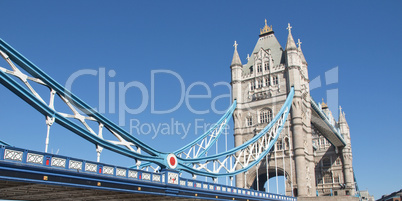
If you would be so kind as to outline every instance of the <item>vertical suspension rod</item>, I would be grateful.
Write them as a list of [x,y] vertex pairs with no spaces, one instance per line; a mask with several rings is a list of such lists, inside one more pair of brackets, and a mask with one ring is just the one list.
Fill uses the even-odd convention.
[[266,158],[266,170],[267,184],[266,192],[269,192],[269,169],[268,165],[269,167],[268,155],[267,153]]
[[[228,149],[227,142],[227,124],[225,127],[225,153]],[[225,163],[225,167],[228,167],[228,162],[226,159]],[[228,176],[226,176],[226,185],[228,185]]]
[[277,146],[275,142],[275,150],[274,154],[275,162],[275,167],[276,181],[276,193],[279,194],[278,191],[278,178],[277,163],[277,156],[276,154],[277,150]]
[[285,134],[282,138],[282,150],[283,154],[282,152],[283,167],[284,171],[283,169],[284,174],[283,172],[284,177],[283,175],[284,185],[284,195],[286,195],[286,173],[285,158],[285,143],[284,145],[285,138]]
[[[55,119],[54,117],[46,116],[47,132],[45,144],[45,153],[48,153],[48,147],[50,139],[50,128],[53,123],[54,123]],[[55,90],[51,89],[50,94],[49,107],[54,110],[54,99],[56,92]]]
[[256,179],[257,191],[259,191],[259,173],[258,175],[259,164],[257,164],[256,167]]
[[[269,167],[268,157],[269,153],[267,153],[265,157],[266,165],[265,163],[266,167],[266,177],[267,179],[266,184],[267,186],[265,190],[267,192],[269,192],[269,172],[268,165]],[[265,144],[267,150],[268,148],[268,132],[265,136]]]
[[51,120],[51,117],[46,117],[47,131],[47,133],[45,143],[45,153],[48,153],[48,147],[50,139],[49,140],[50,136],[50,132],[51,122],[50,124]]

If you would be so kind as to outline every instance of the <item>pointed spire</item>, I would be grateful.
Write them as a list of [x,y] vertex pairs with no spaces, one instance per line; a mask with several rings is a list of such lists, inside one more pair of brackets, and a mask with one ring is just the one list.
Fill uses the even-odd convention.
[[301,49],[301,47],[302,41],[301,43],[300,39],[298,39],[298,44],[297,42],[298,48],[298,49],[300,56],[301,60],[303,63],[307,63],[307,62]]
[[288,50],[297,49],[296,45],[294,41],[293,37],[291,33],[291,30],[292,26],[291,28],[290,23],[288,23],[288,25],[287,29],[289,32],[286,46],[286,50]]
[[339,121],[338,119],[339,124],[344,123],[346,123],[345,113],[343,111],[342,113],[342,109],[340,105],[339,108]]
[[242,66],[240,65],[242,65],[237,49],[237,47],[238,45],[236,41],[235,42],[233,46],[235,47],[235,48],[232,61],[231,66],[238,65]]

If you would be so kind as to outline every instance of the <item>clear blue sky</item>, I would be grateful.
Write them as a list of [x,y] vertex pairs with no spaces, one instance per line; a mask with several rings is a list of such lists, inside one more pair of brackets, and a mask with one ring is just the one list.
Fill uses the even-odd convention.
[[[138,87],[127,90],[124,103],[131,108],[139,108],[143,104],[144,110],[134,114],[127,114],[123,119],[125,129],[130,131],[130,122],[156,126],[173,121],[191,127],[187,136],[181,131],[168,134],[132,134],[161,151],[173,151],[189,142],[202,132],[194,126],[217,121],[220,116],[215,110],[225,110],[229,105],[229,98],[222,97],[212,104],[214,99],[229,93],[225,85],[213,85],[220,82],[230,83],[230,64],[233,53],[233,42],[237,40],[239,53],[243,62],[253,49],[265,19],[272,25],[279,42],[285,47],[287,35],[286,25],[291,22],[293,37],[302,41],[302,49],[309,65],[310,80],[320,75],[322,86],[312,91],[312,95],[315,100],[327,99],[326,90],[338,89],[338,102],[345,112],[351,131],[353,154],[353,164],[360,189],[367,190],[377,198],[402,188],[401,132],[400,125],[402,111],[399,104],[402,100],[400,76],[402,72],[401,1],[303,1],[250,1],[44,1],[4,1],[0,2],[0,37],[10,44],[56,80],[64,85],[73,74],[85,69],[98,74],[81,76],[73,83],[72,91],[92,106],[99,107],[99,74],[105,68],[106,75],[106,99],[105,116],[119,123],[119,97],[108,90],[109,84],[114,84],[117,95],[120,82],[124,84],[134,82],[143,84],[149,97],[147,102]],[[45,119],[4,87],[0,87],[0,138],[16,146],[43,151],[46,132]],[[56,125],[52,127],[50,150],[65,155],[96,160],[95,147]],[[154,99],[154,109],[160,111],[172,108],[179,103],[182,95],[179,78],[171,73],[155,73],[155,94],[151,96],[152,70],[162,70],[177,73],[185,85],[185,90],[194,95],[206,95],[210,88],[211,95],[204,98],[195,98],[181,104],[179,108],[166,114],[154,114],[151,110],[151,100]],[[132,160],[122,159],[108,152],[103,152],[102,162],[132,165]],[[330,84],[325,83],[325,72],[338,66],[338,82]],[[109,109],[109,96],[116,97],[115,111]],[[196,114],[190,110],[206,111],[206,114]],[[198,81],[206,84],[200,85],[190,86]],[[4,62],[0,62],[0,66],[6,66]]]

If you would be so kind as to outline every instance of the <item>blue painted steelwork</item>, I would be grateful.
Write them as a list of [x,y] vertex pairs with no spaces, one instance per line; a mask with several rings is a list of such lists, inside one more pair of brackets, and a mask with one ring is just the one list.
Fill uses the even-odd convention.
[[[83,127],[78,125],[49,106],[32,92],[23,87],[0,69],[0,83],[6,87],[41,113],[47,117],[55,118],[55,122],[66,128],[90,142],[115,152],[138,160],[151,162],[156,164],[163,168],[169,167],[167,157],[169,153],[165,153],[158,151],[131,135],[99,113],[83,101],[63,87],[22,55],[1,39],[0,40],[0,48],[3,57],[8,61],[13,62],[42,82],[61,97],[63,97],[88,116],[95,119],[98,123],[103,125],[108,129],[115,132],[122,138],[128,142],[133,144],[149,155],[145,155],[129,149],[124,148],[101,138]],[[250,140],[242,145],[228,151],[207,157],[203,156],[217,139],[217,136],[212,137],[212,143],[193,158],[187,158],[177,157],[178,164],[176,169],[186,171],[193,174],[215,177],[222,176],[233,176],[239,173],[244,172],[260,162],[269,152],[276,141],[283,127],[288,115],[291,105],[295,89],[291,88],[289,95],[282,108],[273,120],[258,134]],[[245,154],[248,146],[259,147],[258,158],[255,158],[253,162],[248,163],[240,169],[228,171],[224,173],[205,171],[201,171],[194,166],[201,163],[207,164],[213,161],[221,164],[219,158],[235,157],[236,152],[241,151]],[[215,126],[215,129],[211,130],[188,145],[176,151],[175,154],[196,145],[201,140],[206,138],[211,132],[217,129]],[[236,106],[235,102],[225,115],[218,122],[217,126],[221,126],[226,125],[227,121],[232,114]],[[269,144],[263,145],[257,143],[258,140],[265,139],[266,142],[269,137]],[[220,130],[215,134],[220,135]],[[272,136],[268,136],[268,131]]]
[[1,140],[0,141],[0,145],[4,145],[9,146],[11,145],[9,144],[8,143]]
[[123,155],[137,159],[152,161],[161,165],[164,165],[163,158],[161,158],[162,153],[159,153],[155,156],[148,156],[136,153],[126,149],[124,149],[114,144],[107,141],[101,139],[76,124],[70,120],[57,113],[52,109],[44,103],[38,99],[31,93],[20,85],[6,74],[0,70],[0,83],[4,85],[18,96],[29,104],[42,114],[46,116],[50,116],[55,117],[55,121],[59,124],[80,136],[92,143],[97,144]]
[[[217,184],[178,177],[177,183],[169,183],[168,174],[179,172],[167,170],[160,173],[156,173],[116,166],[73,158],[34,151],[14,147],[4,146],[0,146],[0,179],[14,181],[39,183],[44,184],[70,186],[75,187],[136,193],[179,197],[198,198],[206,198],[214,200],[242,199],[255,200],[288,201],[298,201],[295,197],[281,195]],[[95,171],[87,168],[88,163],[96,166]],[[80,162],[81,166],[72,165],[71,161]],[[32,160],[32,154],[37,158],[41,158],[43,160]],[[54,163],[54,159],[65,162],[63,163]],[[110,168],[114,171],[106,172],[105,168]]]
[[224,127],[226,127],[228,120],[232,115],[234,111],[236,108],[237,101],[236,99],[225,114],[226,115],[222,116],[220,120],[212,127],[205,133],[196,139],[192,142],[185,146],[172,153],[177,154],[184,151],[190,148],[198,143],[204,139],[215,130],[216,130],[219,125],[220,127],[220,128],[210,145],[205,148],[205,150],[204,150],[195,157],[196,158],[203,156],[212,146],[213,145],[214,145],[221,134]]
[[5,52],[11,60],[33,76],[40,79],[50,88],[56,91],[57,93],[66,98],[87,115],[94,118],[109,128],[119,133],[124,139],[133,143],[151,156],[147,156],[130,151],[125,150],[106,141],[100,139],[71,121],[57,113],[57,112],[39,100],[30,92],[21,86],[2,71],[0,73],[1,83],[21,98],[33,106],[37,110],[46,116],[55,117],[56,122],[89,141],[95,144],[98,144],[106,148],[111,149],[121,154],[138,159],[150,161],[154,162],[163,166],[167,166],[162,159],[168,154],[157,151],[128,133],[120,127],[112,122],[76,96],[70,92],[22,55],[3,40],[0,38],[0,50]]
[[[214,155],[205,157],[201,157],[193,159],[188,159],[178,158],[179,162],[180,169],[194,174],[212,177],[229,176],[233,176],[246,171],[255,165],[257,165],[270,151],[273,146],[276,142],[282,130],[288,115],[291,107],[294,94],[294,88],[292,87],[286,100],[284,104],[281,109],[272,121],[262,130],[258,134],[248,141],[241,145],[230,150]],[[255,143],[265,135],[266,135],[269,130],[273,128],[273,126],[277,124],[280,119],[283,119],[282,123],[278,127],[274,137],[269,143],[268,148],[261,153],[258,158],[257,158],[246,167],[230,172],[224,173],[215,173],[204,171],[197,170],[192,167],[184,164],[194,164],[202,162],[206,162],[216,160],[220,158],[226,158],[230,156],[235,154],[240,151],[245,149],[251,145],[251,144]]]
[[[208,151],[216,142],[222,133],[222,131],[227,125],[231,116],[236,108],[237,103],[236,99],[228,109],[226,113],[221,117],[219,121],[214,124],[209,130],[199,137],[190,143],[183,147],[173,152],[173,154],[181,158],[189,158],[185,156],[184,157],[180,156],[180,154],[186,151],[187,151],[195,146],[198,148],[202,145],[202,141],[207,140],[208,137],[211,137],[211,141],[208,145],[203,148],[203,150],[198,153],[193,157],[189,157],[192,158],[197,158],[205,155]],[[140,166],[140,168],[142,168],[150,165],[153,163],[145,163]],[[212,133],[213,137],[210,136]]]

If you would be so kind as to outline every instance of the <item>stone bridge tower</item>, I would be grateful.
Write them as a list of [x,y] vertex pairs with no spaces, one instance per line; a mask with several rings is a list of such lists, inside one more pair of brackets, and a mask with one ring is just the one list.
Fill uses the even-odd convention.
[[234,128],[235,146],[239,146],[251,138],[265,127],[273,118],[281,108],[285,101],[291,87],[295,88],[295,92],[290,115],[278,141],[269,155],[259,166],[251,169],[247,172],[236,176],[236,186],[241,187],[263,190],[267,177],[271,178],[277,175],[286,177],[286,194],[304,197],[310,197],[333,194],[341,195],[354,194],[354,183],[349,128],[346,121],[344,113],[340,114],[339,122],[336,122],[324,102],[318,108],[325,114],[334,127],[339,130],[346,142],[346,146],[340,147],[334,146],[327,140],[322,127],[314,125],[311,105],[307,62],[301,49],[301,42],[295,43],[291,31],[292,27],[288,24],[288,35],[285,50],[280,44],[274,34],[272,26],[268,26],[265,19],[265,25],[260,31],[259,38],[251,55],[247,55],[247,64],[242,64],[237,49],[238,45],[235,41],[235,48],[231,65],[232,85],[232,98],[237,100],[237,107],[234,113]]

